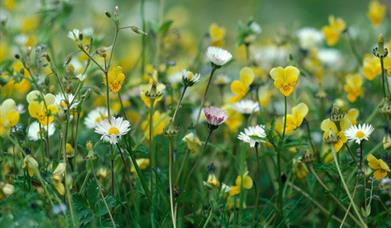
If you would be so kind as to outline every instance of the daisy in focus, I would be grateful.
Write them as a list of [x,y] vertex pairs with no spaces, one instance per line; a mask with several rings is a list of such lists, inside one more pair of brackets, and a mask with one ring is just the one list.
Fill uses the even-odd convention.
[[354,125],[349,128],[346,131],[345,129],[345,134],[348,140],[356,142],[358,144],[362,144],[360,143],[364,140],[367,140],[374,130],[374,128],[369,124],[362,124],[357,125]]
[[265,127],[262,125],[258,125],[256,126],[252,126],[245,129],[239,134],[238,139],[239,139],[244,142],[249,144],[251,148],[252,147],[255,147],[257,143],[262,143],[266,136]]
[[115,118],[117,117],[112,117],[110,122],[108,119],[106,119],[98,123],[95,128],[95,132],[101,135],[101,139],[112,144],[116,144],[121,136],[125,135],[129,132],[130,128],[130,124],[129,121],[125,120],[121,117]]
[[221,48],[215,47],[208,47],[206,54],[207,59],[215,66],[218,67],[220,67],[224,65],[229,62],[232,58],[232,54],[226,50]]

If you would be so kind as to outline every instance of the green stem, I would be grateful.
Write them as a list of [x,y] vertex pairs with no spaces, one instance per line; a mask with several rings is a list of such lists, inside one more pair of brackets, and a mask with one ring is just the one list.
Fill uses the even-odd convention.
[[153,129],[153,121],[154,103],[154,99],[150,99],[150,103],[149,124],[149,143],[151,166],[151,175],[150,179],[151,189],[152,204],[151,211],[151,219],[152,227],[156,227],[155,220],[156,216],[155,211],[157,205],[156,204],[156,191],[157,177],[155,173],[156,169],[156,159],[153,146],[153,135],[152,137]]
[[203,97],[201,103],[200,109],[199,109],[196,121],[196,125],[198,125],[201,113],[204,106],[209,88],[210,85],[214,74],[218,67],[212,64],[212,70],[211,70],[207,85],[205,89]]
[[185,85],[182,92],[180,99],[177,104],[176,108],[171,121],[174,125],[176,117],[176,116],[181,104],[184,97],[186,91],[188,87]]
[[347,194],[350,201],[356,214],[357,215],[360,222],[362,223],[363,227],[367,227],[367,226],[362,218],[360,213],[350,193],[350,191],[344,179],[338,162],[336,154],[333,148],[332,147],[332,151],[333,159],[335,164],[339,175],[343,186],[346,193]]
[[173,187],[172,179],[173,173],[173,139],[170,135],[169,142],[169,176],[169,184],[170,200],[170,204],[172,223],[174,228],[176,228],[176,216],[174,204]]

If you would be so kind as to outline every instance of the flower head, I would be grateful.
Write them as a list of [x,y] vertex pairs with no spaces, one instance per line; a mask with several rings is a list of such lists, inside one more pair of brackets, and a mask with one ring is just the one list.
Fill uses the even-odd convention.
[[257,112],[260,110],[259,105],[258,103],[251,100],[243,100],[238,102],[232,105],[235,110],[236,111],[243,114],[250,114],[256,112]]
[[256,144],[262,142],[266,136],[265,127],[262,125],[258,125],[256,126],[252,126],[245,129],[239,134],[238,139],[239,139],[244,142],[249,143],[250,147],[255,147]]
[[192,154],[196,154],[200,152],[201,150],[202,144],[198,136],[191,132],[184,136],[182,140],[183,141],[185,142],[187,147]]
[[317,29],[311,28],[302,28],[296,32],[296,34],[299,40],[300,45],[302,48],[309,49],[316,47],[323,41],[323,36],[322,32],[318,31]]
[[28,110],[31,117],[37,119],[40,123],[41,125],[45,126],[49,124],[54,121],[54,115],[58,112],[58,108],[55,102],[55,97],[53,94],[49,93],[45,95],[41,94],[38,90],[34,90],[29,93],[26,98],[29,104],[28,106]]
[[358,74],[350,74],[346,76],[346,84],[344,85],[344,89],[347,95],[348,100],[351,102],[353,102],[361,95],[362,91],[362,86],[363,82],[360,75]]
[[378,2],[380,1],[377,0],[371,0],[369,4],[368,15],[369,18],[372,24],[375,28],[379,26],[383,20],[386,14],[386,6]]
[[250,87],[254,80],[255,76],[254,71],[249,67],[243,67],[240,72],[240,76],[239,80],[234,80],[231,84],[231,90],[234,94],[234,96],[229,100],[232,102],[237,102],[246,96],[246,95],[250,89]]
[[210,106],[212,107],[207,107],[203,109],[204,113],[205,116],[208,123],[213,126],[218,126],[222,124],[227,120],[228,116],[224,110],[216,107]]
[[0,106],[0,134],[3,133],[16,125],[19,121],[19,114],[15,101],[12,99],[5,99]]
[[130,123],[126,120],[125,120],[121,117],[112,117],[110,122],[108,119],[106,119],[98,123],[95,128],[95,132],[101,135],[101,139],[112,144],[116,144],[121,136],[125,135],[129,132],[130,128]]
[[221,27],[219,27],[216,23],[212,23],[210,26],[209,30],[209,34],[212,47],[213,46],[218,47],[222,47],[224,44],[224,39],[226,32],[225,28]]
[[329,25],[324,26],[322,29],[323,34],[326,40],[326,43],[330,46],[332,46],[336,44],[339,40],[342,32],[345,30],[346,26],[345,22],[343,19],[339,18],[335,18],[333,15],[329,16]]
[[365,56],[363,60],[363,71],[364,75],[368,80],[372,80],[378,76],[381,72],[381,66],[380,62],[377,57],[376,57],[372,55],[365,55]]
[[207,48],[206,56],[209,61],[216,66],[218,66],[219,67],[224,65],[232,59],[232,54],[226,50],[218,47],[213,47],[211,46]]
[[292,93],[295,86],[299,78],[300,72],[296,67],[290,66],[288,66],[284,68],[282,67],[278,67],[271,69],[270,74],[272,78],[274,81],[274,86],[278,89],[279,89],[280,93],[285,96],[289,96]]
[[191,87],[192,86],[200,80],[200,74],[194,74],[193,72],[185,70],[183,70],[182,73],[182,77],[183,83],[184,83],[186,87],[187,86]]
[[[48,136],[52,136],[53,135],[55,131],[55,127],[54,123],[50,123],[49,125],[43,126],[40,127],[38,122],[34,121],[28,128],[28,138],[33,141],[36,141],[45,138],[46,134],[48,134]],[[45,132],[42,132],[43,131]]]
[[114,93],[118,93],[121,88],[123,83],[124,83],[125,78],[125,74],[123,73],[122,68],[121,66],[112,66],[108,72],[108,82],[110,91]]
[[368,164],[371,169],[374,170],[374,175],[375,179],[379,181],[380,180],[385,177],[390,170],[389,166],[381,159],[377,159],[374,155],[370,154],[367,157]]
[[360,124],[358,125],[354,125],[349,128],[346,131],[345,129],[345,134],[348,140],[350,141],[354,141],[358,144],[359,144],[364,140],[368,140],[369,137],[374,130],[374,128],[369,124]]
[[84,122],[87,127],[87,128],[91,129],[95,128],[97,124],[104,120],[108,118],[108,115],[107,108],[102,107],[98,107],[88,113],[87,117],[86,117]]

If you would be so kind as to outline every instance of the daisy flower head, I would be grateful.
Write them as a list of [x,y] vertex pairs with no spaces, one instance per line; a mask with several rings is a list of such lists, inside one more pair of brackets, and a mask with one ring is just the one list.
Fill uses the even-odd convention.
[[191,87],[192,86],[200,80],[200,74],[196,73],[195,75],[193,72],[185,70],[183,70],[182,72],[182,76],[183,84],[184,82],[185,86],[187,86]]
[[227,120],[228,116],[226,112],[222,109],[212,106],[203,108],[204,114],[209,125],[216,127],[217,127],[222,124]]
[[220,67],[224,65],[232,59],[232,54],[226,50],[218,47],[216,47],[211,46],[207,48],[206,56],[209,61],[215,66]]
[[88,113],[87,117],[86,117],[84,122],[87,127],[87,128],[91,129],[95,128],[97,124],[104,120],[108,118],[108,113],[106,108],[102,107],[98,107]]
[[129,132],[130,128],[130,124],[129,121],[125,120],[121,117],[112,117],[110,122],[107,118],[97,124],[95,128],[95,132],[101,135],[101,139],[112,144],[116,144],[121,136],[125,135]]
[[345,134],[347,138],[349,141],[353,141],[359,144],[364,140],[368,140],[369,137],[374,130],[374,128],[369,124],[362,124],[357,125],[354,125],[349,128],[346,131],[345,129]]
[[250,114],[256,112],[257,112],[260,110],[259,105],[258,103],[251,100],[243,100],[238,102],[232,105],[235,110],[236,111],[243,114]]
[[263,141],[266,136],[265,127],[262,125],[258,125],[256,126],[252,126],[245,129],[239,134],[238,139],[250,145],[250,147],[256,147],[254,146],[258,143],[264,142]]

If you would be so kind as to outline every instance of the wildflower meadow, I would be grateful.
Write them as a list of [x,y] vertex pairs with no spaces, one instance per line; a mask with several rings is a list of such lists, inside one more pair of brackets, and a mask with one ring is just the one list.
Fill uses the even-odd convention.
[[391,147],[391,0],[336,1],[276,0],[214,0],[136,0],[132,1],[110,0],[0,0],[0,227],[256,227],[391,227],[391,181],[390,177]]

